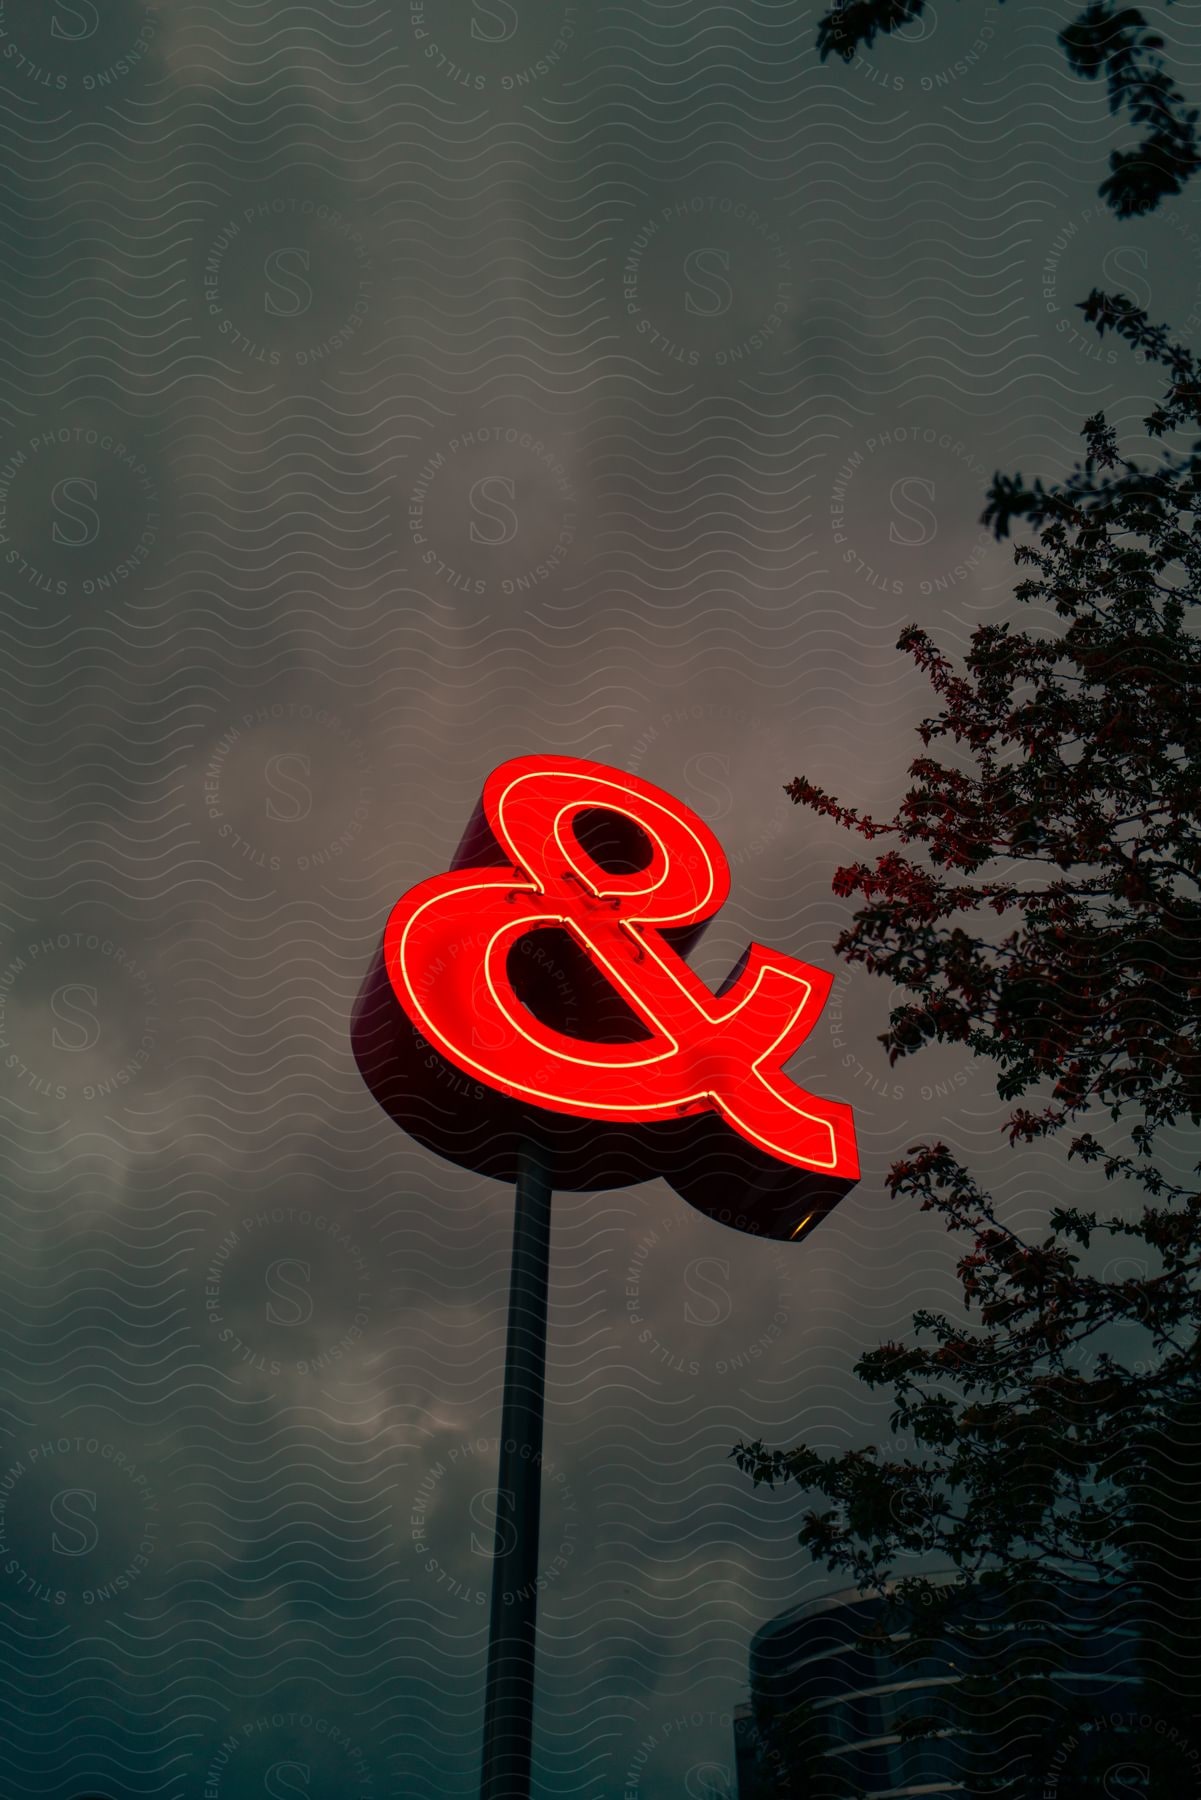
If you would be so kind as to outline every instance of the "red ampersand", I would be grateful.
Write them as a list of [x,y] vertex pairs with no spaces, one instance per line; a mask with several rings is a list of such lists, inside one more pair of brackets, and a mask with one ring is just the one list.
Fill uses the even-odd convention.
[[[599,1188],[660,1173],[709,1214],[750,1231],[793,1238],[817,1221],[860,1176],[850,1106],[810,1094],[783,1071],[822,1011],[833,977],[809,964],[752,943],[718,994],[693,973],[683,955],[729,895],[729,867],[715,836],[696,814],[650,782],[591,761],[532,755],[507,762],[492,773],[452,871],[418,883],[394,907],[355,1021],[355,1048],[370,1087],[402,1123],[454,1159],[508,1176],[524,1135],[551,1136],[558,1185]],[[463,1099],[481,1109],[475,1120],[464,1116]]]

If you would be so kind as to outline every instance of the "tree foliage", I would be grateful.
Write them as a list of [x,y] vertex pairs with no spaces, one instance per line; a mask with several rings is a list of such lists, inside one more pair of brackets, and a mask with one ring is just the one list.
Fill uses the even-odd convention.
[[[916,1446],[913,1457],[741,1444],[734,1454],[757,1482],[794,1482],[823,1502],[806,1513],[800,1537],[816,1558],[866,1591],[884,1591],[900,1560],[923,1556],[959,1572],[960,1582],[935,1594],[907,1582],[900,1593],[944,1622],[966,1593],[1006,1593],[1015,1609],[1050,1604],[1074,1582],[1139,1596],[1143,1692],[1167,1717],[1194,1722],[1201,1780],[1201,1354],[1201,1199],[1193,1180],[1201,1097],[1201,639],[1193,628],[1201,581],[1197,496],[1201,459],[1201,376],[1194,358],[1125,298],[1093,293],[1083,310],[1100,333],[1114,332],[1166,375],[1165,395],[1147,420],[1150,457],[1126,458],[1103,414],[1085,422],[1083,458],[1066,480],[1050,486],[998,474],[984,516],[1000,538],[1022,522],[1017,597],[1037,614],[1025,623],[978,626],[961,670],[914,626],[899,640],[932,685],[938,709],[918,727],[922,746],[896,814],[876,821],[798,777],[791,798],[887,849],[836,871],[835,891],[861,903],[837,951],[908,991],[882,1039],[893,1062],[932,1040],[962,1044],[995,1063],[1012,1143],[1057,1142],[1088,1173],[1089,1203],[1054,1208],[1042,1236],[1021,1235],[945,1142],[915,1145],[889,1172],[890,1191],[939,1216],[959,1241],[963,1316],[919,1312],[911,1341],[886,1343],[862,1356],[856,1373],[892,1398],[891,1428]],[[1181,1792],[1178,1746],[1154,1793]],[[970,1791],[1015,1793],[991,1767]],[[995,1688],[960,1702],[986,1708],[1000,1705]]]
[[[1179,194],[1201,165],[1197,109],[1191,107],[1165,67],[1162,38],[1138,8],[1099,0],[1090,0],[1076,18],[1058,35],[1072,72],[1088,80],[1106,79],[1110,114],[1123,116],[1138,135],[1133,147],[1111,151],[1110,172],[1098,190],[1119,217],[1139,216],[1153,210],[1163,198]],[[922,17],[928,0],[841,0],[819,21],[818,46],[823,61],[832,54],[849,63],[883,37]]]

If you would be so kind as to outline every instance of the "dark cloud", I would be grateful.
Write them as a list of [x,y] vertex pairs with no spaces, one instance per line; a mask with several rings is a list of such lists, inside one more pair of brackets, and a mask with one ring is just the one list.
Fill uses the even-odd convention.
[[[402,1140],[368,1098],[349,1055],[347,1016],[392,899],[448,862],[489,767],[537,748],[595,756],[669,786],[712,823],[732,859],[735,892],[696,957],[716,986],[752,936],[825,965],[845,915],[829,884],[846,844],[780,792],[800,772],[870,807],[895,797],[926,697],[892,644],[912,617],[956,649],[977,621],[1010,611],[1011,565],[976,523],[993,468],[1053,473],[1074,455],[1079,420],[1102,404],[1124,429],[1140,416],[1144,373],[1077,340],[1071,305],[1103,273],[1141,282],[1159,315],[1189,318],[1197,285],[1195,203],[1125,226],[1098,213],[1093,189],[1110,129],[1103,99],[1063,73],[1053,10],[929,9],[924,42],[886,44],[871,66],[820,69],[811,48],[817,16],[764,4],[700,10],[514,5],[0,5],[0,120],[12,173],[1,210],[13,355],[0,390],[8,928],[0,957],[6,1211],[0,1611],[6,1636],[7,1791],[33,1799],[469,1793],[478,1750],[511,1196]],[[1012,1214],[1036,1219],[1065,1189],[1057,1155],[1004,1152],[986,1075],[947,1052],[890,1070],[875,1041],[895,996],[848,970],[796,1073],[858,1106],[866,1179],[801,1251],[755,1242],[686,1209],[664,1186],[556,1198],[537,1768],[544,1795],[705,1794],[727,1766],[752,1629],[821,1584],[796,1547],[794,1502],[751,1492],[726,1459],[740,1434],[852,1444],[885,1427],[850,1374],[857,1351],[955,1293],[945,1238],[883,1194],[888,1160],[926,1130],[970,1153]]]

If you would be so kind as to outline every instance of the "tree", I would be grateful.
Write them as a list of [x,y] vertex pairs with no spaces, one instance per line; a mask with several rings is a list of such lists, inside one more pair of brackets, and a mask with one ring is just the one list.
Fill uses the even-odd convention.
[[[939,709],[918,728],[923,748],[895,816],[877,822],[798,777],[791,798],[887,850],[837,870],[834,891],[862,902],[836,950],[914,995],[893,1010],[883,1041],[893,1062],[932,1040],[962,1044],[995,1064],[1011,1142],[1056,1141],[1111,1199],[1055,1208],[1040,1239],[1019,1235],[945,1142],[916,1145],[889,1171],[890,1190],[939,1215],[959,1241],[963,1318],[917,1313],[912,1340],[871,1349],[856,1366],[862,1380],[892,1396],[891,1426],[918,1446],[913,1459],[744,1444],[733,1452],[756,1482],[794,1482],[827,1503],[806,1513],[799,1537],[820,1562],[881,1593],[901,1553],[929,1555],[960,1574],[946,1590],[907,1580],[895,1592],[900,1613],[939,1631],[971,1591],[1032,1622],[1075,1582],[1137,1600],[1143,1702],[1193,1732],[1201,1784],[1201,1285],[1201,1198],[1176,1128],[1201,1121],[1201,638],[1190,629],[1201,588],[1201,377],[1195,359],[1126,299],[1093,292],[1082,310],[1101,335],[1113,331],[1166,375],[1166,393],[1146,422],[1151,456],[1128,460],[1102,413],[1084,424],[1084,460],[1058,485],[997,475],[983,516],[1001,538],[1022,520],[1030,535],[1013,553],[1027,573],[1015,592],[1048,622],[977,627],[961,671],[915,626],[899,640],[931,683]],[[1075,1717],[1085,1748],[1075,1792],[1098,1792],[1098,1756],[1153,1770],[1152,1793],[1182,1795],[1179,1745],[1141,1744],[1089,1716]],[[1014,1695],[987,1683],[959,1697],[982,1751]],[[1052,1692],[1036,1629],[1020,1677],[1025,1705]],[[994,1757],[970,1791],[1011,1793]]]
[[[1162,38],[1138,8],[1091,0],[1058,37],[1073,73],[1090,80],[1106,76],[1110,114],[1122,114],[1141,136],[1133,148],[1110,152],[1110,174],[1098,190],[1119,217],[1137,216],[1153,210],[1163,198],[1179,194],[1201,165],[1196,112],[1165,69]],[[928,0],[838,0],[818,25],[818,48],[823,61],[832,54],[849,63],[878,39],[923,16]]]

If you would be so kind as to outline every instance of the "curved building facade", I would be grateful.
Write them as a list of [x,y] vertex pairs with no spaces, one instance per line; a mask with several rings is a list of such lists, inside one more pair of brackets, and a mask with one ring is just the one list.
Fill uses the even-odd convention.
[[[937,1630],[927,1634],[899,1631],[887,1599],[844,1592],[798,1606],[774,1618],[754,1635],[751,1652],[751,1712],[763,1737],[783,1747],[790,1778],[749,1755],[740,1761],[740,1800],[820,1800],[859,1791],[873,1800],[899,1800],[903,1796],[965,1795],[965,1770],[987,1753],[992,1775],[1012,1779],[1023,1792],[1033,1770],[1052,1766],[1057,1729],[1077,1701],[1097,1710],[1133,1705],[1138,1693],[1137,1638],[1126,1596],[1066,1585],[1054,1606],[1035,1622],[1017,1628],[986,1600],[963,1601]],[[998,1682],[1000,1711],[985,1741],[965,1725],[965,1677],[986,1674]],[[933,1721],[933,1735],[907,1739],[905,1720]]]

